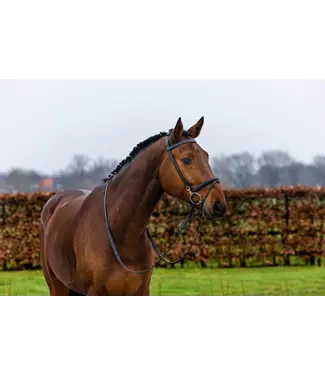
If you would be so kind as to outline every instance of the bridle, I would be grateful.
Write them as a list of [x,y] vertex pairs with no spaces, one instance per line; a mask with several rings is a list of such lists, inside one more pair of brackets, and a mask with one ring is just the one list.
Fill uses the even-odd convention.
[[[104,196],[104,211],[106,228],[107,232],[115,257],[123,268],[130,272],[138,274],[142,274],[147,272],[154,268],[162,260],[171,265],[178,263],[190,252],[197,238],[202,223],[203,213],[203,208],[206,200],[214,185],[221,182],[218,177],[214,177],[207,180],[195,187],[191,186],[187,181],[183,175],[172,153],[172,150],[186,143],[197,143],[194,138],[184,140],[172,145],[169,144],[169,140],[172,130],[172,128],[165,137],[165,148],[177,172],[189,194],[189,199],[191,207],[191,210],[186,218],[181,225],[178,233],[173,243],[163,256],[154,241],[147,226],[146,232],[153,248],[159,258],[157,262],[155,262],[153,266],[145,270],[137,271],[128,268],[122,260],[116,246],[108,223],[107,204],[107,191],[112,179],[107,180]],[[195,207],[201,205],[201,219],[193,242],[190,248],[179,260],[172,262],[165,258],[165,257],[170,251],[179,237],[186,227],[194,212]],[[198,192],[208,185],[211,185],[203,198]],[[199,201],[195,201],[194,197],[198,197]]]
[[[205,181],[199,185],[195,187],[191,187],[183,175],[172,153],[172,150],[184,144],[191,143],[197,143],[195,139],[192,138],[184,140],[172,145],[169,145],[169,141],[171,130],[170,130],[168,135],[165,138],[165,148],[170,158],[174,165],[176,170],[184,185],[189,194],[189,198],[191,206],[200,205],[201,203],[205,204],[204,203],[211,190],[216,183],[221,183],[218,177],[214,177]],[[201,195],[197,192],[203,189],[206,185],[211,185],[207,193],[203,199]],[[196,196],[199,197],[199,201],[197,202],[192,198]]]

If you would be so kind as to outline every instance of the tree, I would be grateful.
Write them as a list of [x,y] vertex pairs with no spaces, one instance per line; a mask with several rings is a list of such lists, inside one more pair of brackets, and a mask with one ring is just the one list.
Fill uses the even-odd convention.
[[83,154],[75,154],[72,159],[70,163],[68,164],[67,171],[69,172],[77,178],[81,182],[85,177],[86,172],[91,162],[91,158]]
[[271,151],[266,151],[261,154],[257,161],[259,167],[258,176],[259,186],[277,187],[281,185],[285,185],[285,168],[287,168],[294,162],[290,155],[286,152],[278,150]]
[[313,159],[313,163],[312,161],[313,166],[314,174],[316,177],[317,182],[321,185],[325,185],[325,155],[316,155]]
[[248,187],[254,185],[254,179],[256,166],[256,162],[254,156],[248,152],[241,152],[226,156],[221,156],[213,158],[212,163],[212,167],[216,175],[218,175],[233,187]]
[[117,166],[118,162],[114,160],[105,159],[100,157],[101,158],[99,158],[93,162],[87,173],[88,178],[89,178],[94,181],[100,181],[104,178]]
[[19,192],[25,192],[30,191],[32,185],[37,184],[42,177],[39,173],[33,170],[26,170],[19,168],[14,168],[9,171],[7,176],[6,179],[6,184],[11,186],[16,190]]

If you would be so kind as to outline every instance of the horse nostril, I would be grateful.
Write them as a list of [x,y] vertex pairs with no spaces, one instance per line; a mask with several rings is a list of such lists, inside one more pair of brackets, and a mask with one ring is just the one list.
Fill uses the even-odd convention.
[[219,213],[220,214],[224,214],[226,211],[226,206],[222,205],[219,201],[216,201],[214,204],[213,208],[215,212]]

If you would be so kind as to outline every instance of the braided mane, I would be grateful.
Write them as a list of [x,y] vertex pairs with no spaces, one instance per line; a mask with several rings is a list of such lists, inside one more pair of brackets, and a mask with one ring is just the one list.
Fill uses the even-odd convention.
[[[142,151],[148,147],[152,144],[156,142],[163,137],[168,135],[168,133],[166,132],[161,132],[157,134],[156,134],[137,144],[125,159],[123,159],[111,173],[105,178],[102,181],[106,183],[110,181],[123,167],[129,163]],[[182,134],[182,136],[187,136],[191,137],[192,135],[191,133],[186,130],[184,130]]]

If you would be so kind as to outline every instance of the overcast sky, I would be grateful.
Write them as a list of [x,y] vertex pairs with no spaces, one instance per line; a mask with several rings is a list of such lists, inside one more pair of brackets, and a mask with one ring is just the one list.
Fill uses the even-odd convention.
[[325,80],[15,80],[0,80],[0,171],[6,171],[12,167],[32,168],[42,172],[50,173],[65,167],[75,153],[83,153],[93,158],[101,156],[106,158],[123,159],[137,143],[150,136],[173,127],[180,115],[185,126],[190,127],[203,115],[206,120],[198,142],[212,155],[220,153],[232,153],[246,150],[256,155],[264,150],[279,149],[287,151],[298,160],[309,162],[315,153],[325,153]]

